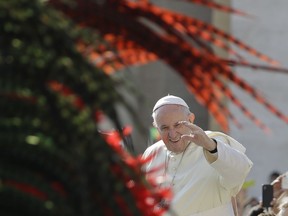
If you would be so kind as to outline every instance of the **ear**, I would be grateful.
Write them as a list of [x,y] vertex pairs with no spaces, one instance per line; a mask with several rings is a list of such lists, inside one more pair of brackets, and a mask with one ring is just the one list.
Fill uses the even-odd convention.
[[194,122],[195,118],[195,117],[194,113],[190,113],[189,116],[189,120],[192,124]]

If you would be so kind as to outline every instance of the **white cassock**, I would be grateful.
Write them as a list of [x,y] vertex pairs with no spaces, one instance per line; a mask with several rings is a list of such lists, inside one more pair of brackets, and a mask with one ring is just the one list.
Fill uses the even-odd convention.
[[245,148],[237,141],[225,134],[218,132],[205,131],[207,135],[216,139],[217,141],[218,156],[217,160],[210,164],[207,160],[203,148],[191,143],[186,150],[184,154],[174,154],[168,151],[162,140],[150,146],[143,154],[144,159],[152,154],[156,154],[145,166],[146,173],[157,167],[162,167],[146,175],[149,178],[160,179],[159,187],[171,187],[173,193],[173,197],[170,206],[171,211],[165,215],[190,216],[234,216],[231,198],[236,196],[243,184],[253,164],[248,157],[244,154]]

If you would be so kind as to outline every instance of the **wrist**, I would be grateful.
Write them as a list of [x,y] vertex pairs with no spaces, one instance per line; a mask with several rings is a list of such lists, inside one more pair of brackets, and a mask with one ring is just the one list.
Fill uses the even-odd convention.
[[215,146],[214,149],[210,150],[207,149],[208,152],[212,154],[214,154],[218,152],[217,145],[217,140],[212,138],[210,139],[213,140],[214,144],[215,142]]

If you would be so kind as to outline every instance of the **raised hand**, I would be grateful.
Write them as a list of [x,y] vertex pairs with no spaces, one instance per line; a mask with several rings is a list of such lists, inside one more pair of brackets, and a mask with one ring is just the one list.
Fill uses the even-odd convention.
[[188,140],[186,141],[191,141],[197,145],[202,147],[207,150],[210,151],[214,150],[216,147],[216,143],[211,139],[207,136],[203,129],[196,125],[188,121],[182,121],[178,123],[182,124],[185,128],[186,127],[190,129],[190,134],[185,134],[181,136],[181,139]]

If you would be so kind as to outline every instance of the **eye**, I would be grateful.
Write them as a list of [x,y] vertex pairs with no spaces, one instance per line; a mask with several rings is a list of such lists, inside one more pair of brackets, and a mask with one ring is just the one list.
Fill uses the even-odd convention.
[[175,126],[175,128],[179,128],[183,125],[180,123],[176,123]]
[[166,126],[164,126],[160,128],[160,131],[163,132],[168,130],[168,127]]

